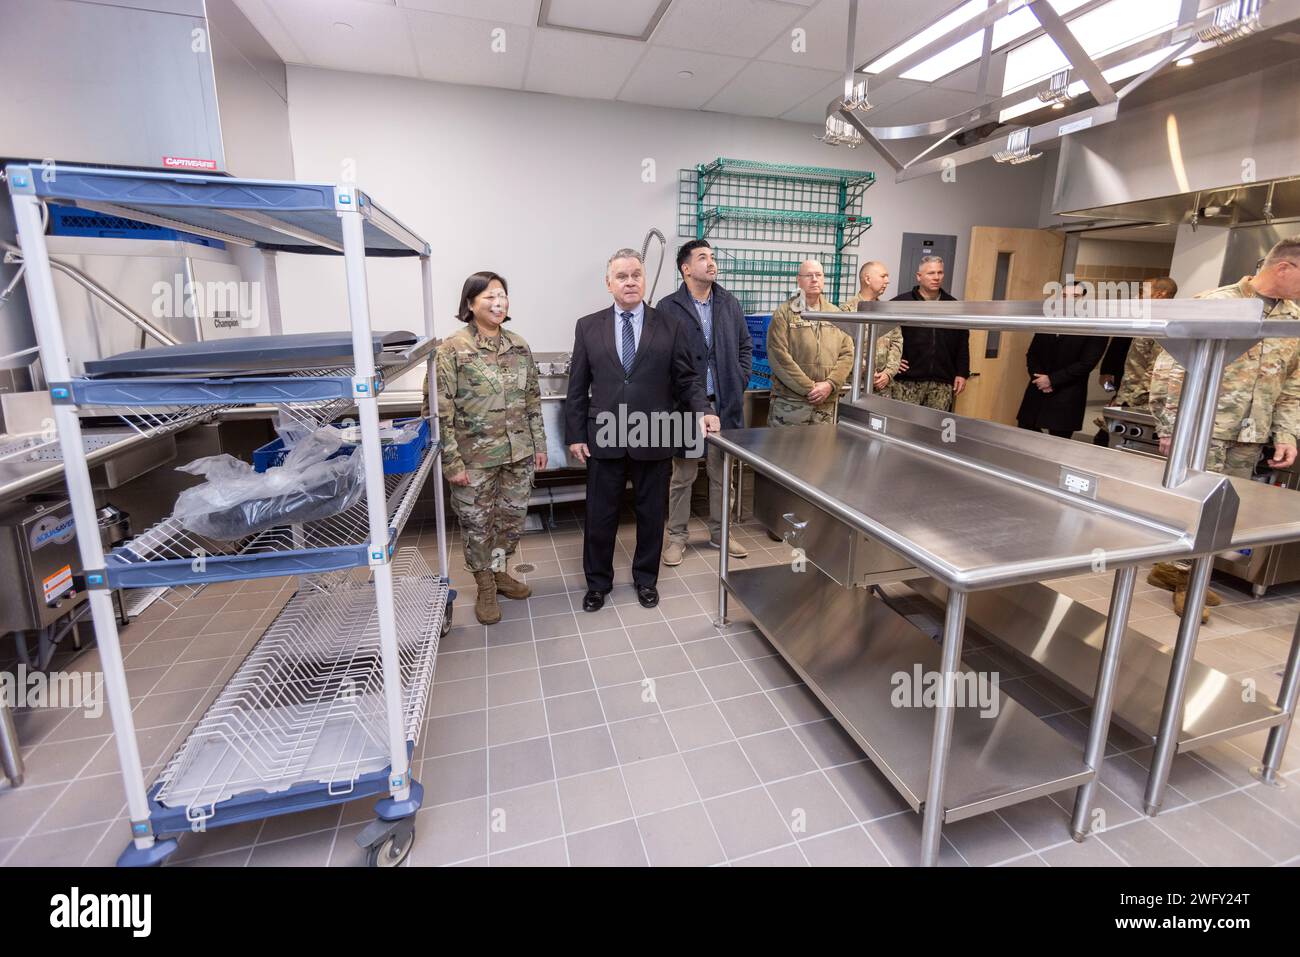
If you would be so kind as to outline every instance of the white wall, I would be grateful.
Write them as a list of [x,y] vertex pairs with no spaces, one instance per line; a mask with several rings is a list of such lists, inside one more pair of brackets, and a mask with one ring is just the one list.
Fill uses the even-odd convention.
[[1179,298],[1188,298],[1220,286],[1220,276],[1226,251],[1230,230],[1226,228],[1202,225],[1194,232],[1189,225],[1179,226],[1169,275],[1179,284]]
[[[954,184],[933,177],[896,186],[888,166],[869,149],[831,149],[815,141],[811,126],[780,121],[289,67],[289,107],[298,179],[338,182],[346,162],[355,164],[356,182],[428,240],[433,248],[437,332],[454,330],[452,316],[463,278],[477,269],[492,268],[508,277],[514,326],[539,351],[568,350],[575,318],[607,304],[603,275],[607,255],[620,246],[639,247],[650,225],[669,236],[670,254],[657,294],[660,298],[674,287],[672,253],[683,240],[676,236],[678,169],[721,156],[771,161],[874,169],[879,181],[866,193],[865,210],[875,221],[858,248],[860,258],[880,258],[896,270],[903,231],[957,234],[958,258],[948,284],[960,294],[972,225],[1033,227],[1039,215],[1045,166],[1004,167],[991,163],[960,167]],[[345,326],[344,280],[337,260],[281,255],[279,266],[286,332]],[[419,329],[418,266],[403,261],[371,261],[370,296],[375,327]],[[642,182],[643,159],[656,162],[657,181]]]

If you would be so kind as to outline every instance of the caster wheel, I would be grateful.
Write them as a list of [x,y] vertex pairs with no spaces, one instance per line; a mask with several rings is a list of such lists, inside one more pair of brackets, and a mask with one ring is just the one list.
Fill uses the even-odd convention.
[[446,607],[442,622],[441,633],[441,637],[446,637],[451,630],[453,617],[453,608],[449,603]]
[[390,868],[399,866],[408,858],[414,843],[415,833],[414,827],[412,826],[390,835],[368,849],[367,862],[370,867]]

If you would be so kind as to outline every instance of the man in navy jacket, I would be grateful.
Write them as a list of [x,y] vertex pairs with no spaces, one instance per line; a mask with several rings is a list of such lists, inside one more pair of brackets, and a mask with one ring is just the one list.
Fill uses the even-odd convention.
[[[740,302],[716,281],[718,269],[709,242],[699,239],[685,243],[679,250],[676,261],[683,283],[674,293],[659,301],[656,308],[662,313],[677,317],[686,328],[697,375],[704,384],[707,397],[725,429],[743,429],[743,396],[750,377],[753,346]],[[700,457],[674,457],[669,497],[668,542],[663,551],[663,564],[670,566],[681,564],[688,541],[691,490],[698,473]],[[707,446],[706,463],[709,485],[709,519],[710,545],[719,548],[720,541],[723,470],[721,452],[715,447]],[[731,557],[746,558],[747,550],[732,536],[728,545]]]

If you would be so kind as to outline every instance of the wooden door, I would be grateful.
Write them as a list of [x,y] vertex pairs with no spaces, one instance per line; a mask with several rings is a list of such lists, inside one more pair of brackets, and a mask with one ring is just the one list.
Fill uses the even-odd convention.
[[[1048,230],[1025,229],[973,226],[964,293],[965,300],[1044,300],[1044,285],[1060,280],[1064,248],[1064,235]],[[1028,379],[1025,356],[1033,333],[990,333],[983,330],[970,331],[971,380],[955,404],[955,411],[962,415],[1013,425]]]

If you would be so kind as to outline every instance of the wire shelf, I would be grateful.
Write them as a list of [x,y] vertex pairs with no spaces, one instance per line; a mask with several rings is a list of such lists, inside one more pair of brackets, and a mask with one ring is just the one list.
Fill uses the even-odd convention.
[[721,174],[732,173],[752,178],[762,178],[805,181],[823,181],[837,185],[842,184],[849,188],[868,187],[875,182],[874,172],[789,164],[780,164],[720,157],[711,163],[701,165],[697,170],[708,179]]
[[[358,776],[383,769],[390,764],[375,590],[370,582],[346,573],[311,580],[290,600],[217,697],[160,775],[156,801],[166,807],[185,807],[190,822],[205,821],[218,813],[219,803],[252,790],[274,795],[301,783],[328,784],[331,796],[347,795]],[[407,743],[417,743],[431,684],[449,587],[446,581],[434,576],[416,548],[402,548],[394,560],[394,595],[402,688],[402,722]]]
[[[754,175],[726,166],[715,172],[701,174],[701,169],[715,169],[711,166],[679,171],[678,233],[681,237],[727,239],[841,247],[855,241],[861,233],[863,194],[875,177],[868,177],[850,186],[837,179],[783,175]],[[847,239],[840,232],[846,228],[854,231]],[[718,216],[717,210],[725,210],[728,215]],[[721,161],[733,164],[744,161]]]
[[[301,524],[276,526],[235,542],[212,539],[186,530],[176,518],[167,517],[112,551],[107,562],[108,583],[113,587],[142,588],[198,584],[243,578],[316,572],[368,564],[369,522],[365,497],[351,507],[325,519]],[[438,447],[430,445],[415,472],[385,475],[386,510],[389,517],[389,543],[395,542],[409,518],[438,453]],[[273,560],[292,552],[290,567]]]
[[778,249],[718,247],[714,249],[718,270],[718,281],[740,301],[742,309],[746,314],[768,314],[797,292],[796,277],[800,263],[808,259],[822,261],[826,275],[825,296],[838,305],[854,294],[858,263],[858,255],[844,253],[828,255],[825,250],[790,251]]

